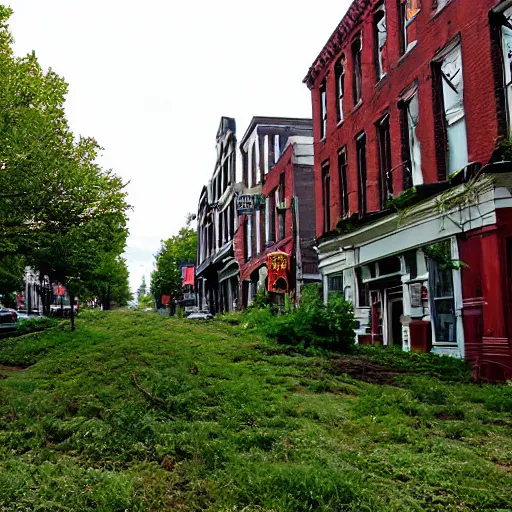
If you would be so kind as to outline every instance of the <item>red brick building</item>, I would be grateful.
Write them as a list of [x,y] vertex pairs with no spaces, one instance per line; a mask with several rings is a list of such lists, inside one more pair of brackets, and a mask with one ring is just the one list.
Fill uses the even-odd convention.
[[346,297],[353,300],[360,323],[358,342],[402,345],[405,350],[420,349],[466,357],[485,375],[495,378],[512,375],[512,199],[511,190],[512,165],[497,162],[497,144],[509,136],[512,116],[512,1],[488,0],[355,0],[304,78],[312,93],[314,132],[314,164],[318,252],[326,297],[341,286]]
[[316,254],[313,249],[315,234],[315,207],[313,191],[313,156],[312,121],[308,119],[296,119],[269,117],[254,117],[240,144],[243,166],[243,189],[238,198],[239,225],[234,238],[234,252],[240,267],[240,296],[239,306],[243,308],[252,302],[257,291],[265,289],[276,303],[283,304],[285,293],[291,293],[293,299],[300,290],[300,286],[306,282],[320,282]]

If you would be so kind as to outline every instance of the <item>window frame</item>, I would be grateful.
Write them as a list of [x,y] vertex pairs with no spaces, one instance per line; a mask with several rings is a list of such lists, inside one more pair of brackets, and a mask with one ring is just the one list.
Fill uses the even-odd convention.
[[387,201],[393,197],[392,155],[391,152],[390,113],[386,113],[376,124],[377,136],[377,141],[379,168],[379,191],[380,209],[384,209]]
[[326,79],[324,79],[321,84],[320,89],[320,140],[325,139],[327,132],[327,86]]
[[330,230],[330,223],[331,219],[330,214],[330,164],[329,160],[326,161],[321,164],[322,192],[323,221],[323,232],[327,234]]
[[337,124],[341,124],[344,120],[344,106],[345,84],[345,64],[346,60],[344,54],[340,58],[335,65],[335,70],[337,110]]
[[353,94],[353,105],[356,106],[362,102],[363,90],[362,56],[362,34],[360,33],[352,40],[351,48],[353,71],[353,78],[352,82]]
[[356,137],[356,152],[358,176],[358,212],[361,218],[367,213],[367,192],[366,188],[367,182],[367,162],[366,147],[367,139],[366,132],[362,131]]
[[347,181],[348,177],[348,159],[347,148],[348,147],[344,146],[338,150],[338,171],[339,189],[340,199],[341,217],[343,218],[347,217],[349,213],[348,194],[348,185]]
[[[384,2],[375,9],[373,24],[374,38],[374,43],[375,63],[377,83],[381,81],[387,74],[384,68],[384,63],[383,59],[384,55],[384,51],[387,41],[387,14]],[[385,34],[384,38],[380,38],[380,34],[382,33],[379,28],[379,24],[383,21],[384,22]]]

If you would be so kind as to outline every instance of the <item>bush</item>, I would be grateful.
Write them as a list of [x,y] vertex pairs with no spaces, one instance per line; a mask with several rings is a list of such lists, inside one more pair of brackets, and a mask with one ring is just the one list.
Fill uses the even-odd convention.
[[273,314],[269,305],[259,309],[255,307],[247,311],[245,315],[245,327],[256,328],[279,343],[297,346],[301,344],[304,349],[311,346],[327,348],[331,350],[347,352],[354,344],[356,323],[352,305],[341,296],[332,297],[327,306],[323,302],[320,295],[320,287],[316,285],[306,285],[303,289],[301,302],[298,308],[287,313]]
[[19,326],[18,324],[17,332],[21,334],[27,334],[40,331],[56,326],[59,322],[54,318],[43,317],[39,318],[32,318],[20,321]]

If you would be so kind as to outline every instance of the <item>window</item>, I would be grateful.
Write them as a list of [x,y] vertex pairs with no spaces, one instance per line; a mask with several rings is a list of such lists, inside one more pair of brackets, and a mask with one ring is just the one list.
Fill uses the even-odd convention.
[[339,123],[343,121],[344,119],[343,102],[344,98],[345,78],[345,69],[344,67],[345,57],[343,54],[340,60],[336,63],[335,70],[336,85],[337,107],[337,122]]
[[280,136],[281,135],[278,134],[274,135],[274,163],[277,163],[281,155],[280,150]]
[[358,297],[358,307],[362,308],[363,307],[370,307],[370,297],[369,284],[363,282],[362,273],[362,268],[356,268],[357,285]]
[[279,234],[279,240],[281,240],[286,237],[285,236],[286,224],[285,226],[286,215],[286,211],[285,209],[281,209],[278,214]]
[[255,245],[254,249],[255,254],[260,254],[261,250],[261,213],[259,209],[255,211],[255,234],[254,239]]
[[346,148],[339,149],[338,156],[339,187],[340,201],[341,217],[345,217],[349,214],[348,196],[347,173],[348,164]]
[[269,170],[269,136],[268,134],[264,136],[264,175],[268,174]]
[[259,181],[259,175],[258,177],[259,172],[258,165],[258,151],[257,142],[256,140],[252,146],[251,169],[251,186],[255,186]]
[[512,134],[512,8],[503,13],[505,19],[501,28],[502,51],[504,67],[503,71],[504,75],[504,83],[508,118],[509,134]]
[[359,215],[364,215],[367,210],[367,196],[366,192],[367,184],[366,152],[366,135],[363,131],[356,139],[356,146],[358,170],[358,207]]
[[265,236],[266,244],[269,245],[275,242],[276,240],[275,232],[276,228],[276,209],[275,190],[266,198],[265,213],[265,228],[266,232]]
[[321,139],[325,138],[327,129],[327,109],[326,86],[326,81],[324,80],[321,85],[320,92],[321,110],[321,114],[320,137]]
[[374,19],[374,30],[375,52],[375,60],[377,81],[379,81],[385,76],[384,61],[383,59],[384,55],[384,49],[387,39],[386,14],[384,5],[381,5],[377,10]]
[[417,85],[414,85],[408,92],[403,95],[399,105],[401,117],[402,142],[403,178],[403,183],[404,189],[423,184],[423,178],[421,164],[421,149],[417,134],[417,126],[419,122],[419,103],[418,98]]
[[436,3],[438,4],[434,4],[437,5],[436,13],[443,9],[450,1],[451,0],[433,0],[438,2]]
[[456,323],[453,280],[452,270],[444,268],[436,261],[428,259],[429,279],[429,289],[431,316],[434,327],[435,341],[441,343],[456,343]]
[[285,185],[285,173],[281,173],[279,178],[278,199],[279,202],[278,207],[278,214],[279,240],[284,239],[285,235],[286,204]]
[[379,158],[379,174],[380,196],[380,208],[383,209],[385,207],[386,203],[393,195],[393,189],[391,154],[390,126],[389,113],[377,123],[377,131]]
[[327,276],[327,282],[328,296],[335,295],[344,294],[343,274],[336,274]]
[[399,0],[400,16],[401,29],[400,30],[400,53],[404,54],[415,46],[416,43],[415,34],[410,26],[411,23],[414,19],[421,9],[421,4],[420,0]]
[[330,170],[329,163],[327,162],[322,165],[322,193],[323,215],[323,229],[324,233],[330,232]]
[[463,81],[462,58],[460,43],[456,41],[455,45],[450,45],[436,60],[434,64],[434,70],[436,74],[435,86],[442,112],[444,133],[444,144],[446,152],[445,156],[448,176],[465,167],[468,163],[467,139],[463,92]]
[[362,45],[362,41],[361,36],[357,36],[359,37],[353,42],[351,47],[352,51],[353,69],[353,102],[356,106],[362,99],[362,68],[361,63]]

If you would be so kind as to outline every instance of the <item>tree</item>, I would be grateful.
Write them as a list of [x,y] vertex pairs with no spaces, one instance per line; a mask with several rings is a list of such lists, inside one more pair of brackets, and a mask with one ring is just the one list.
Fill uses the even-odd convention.
[[[0,5],[0,260],[20,254],[43,275],[65,284],[73,304],[75,294],[87,292],[97,274],[105,271],[105,261],[114,262],[124,250],[127,234],[126,224],[129,207],[126,200],[125,183],[111,172],[103,170],[96,162],[100,147],[93,138],[85,137],[75,138],[68,125],[65,115],[64,105],[68,84],[51,70],[44,72],[33,53],[21,58],[12,55],[12,38],[8,29],[8,20],[13,11]],[[73,307],[71,321],[74,330]],[[115,271],[115,263],[110,268]]]
[[185,227],[181,228],[178,234],[162,242],[159,251],[155,256],[157,269],[152,273],[151,287],[151,291],[158,304],[160,304],[162,295],[167,295],[171,297],[171,300],[177,300],[181,295],[181,267],[182,265],[195,263],[197,250],[197,233],[189,227],[189,222]]

